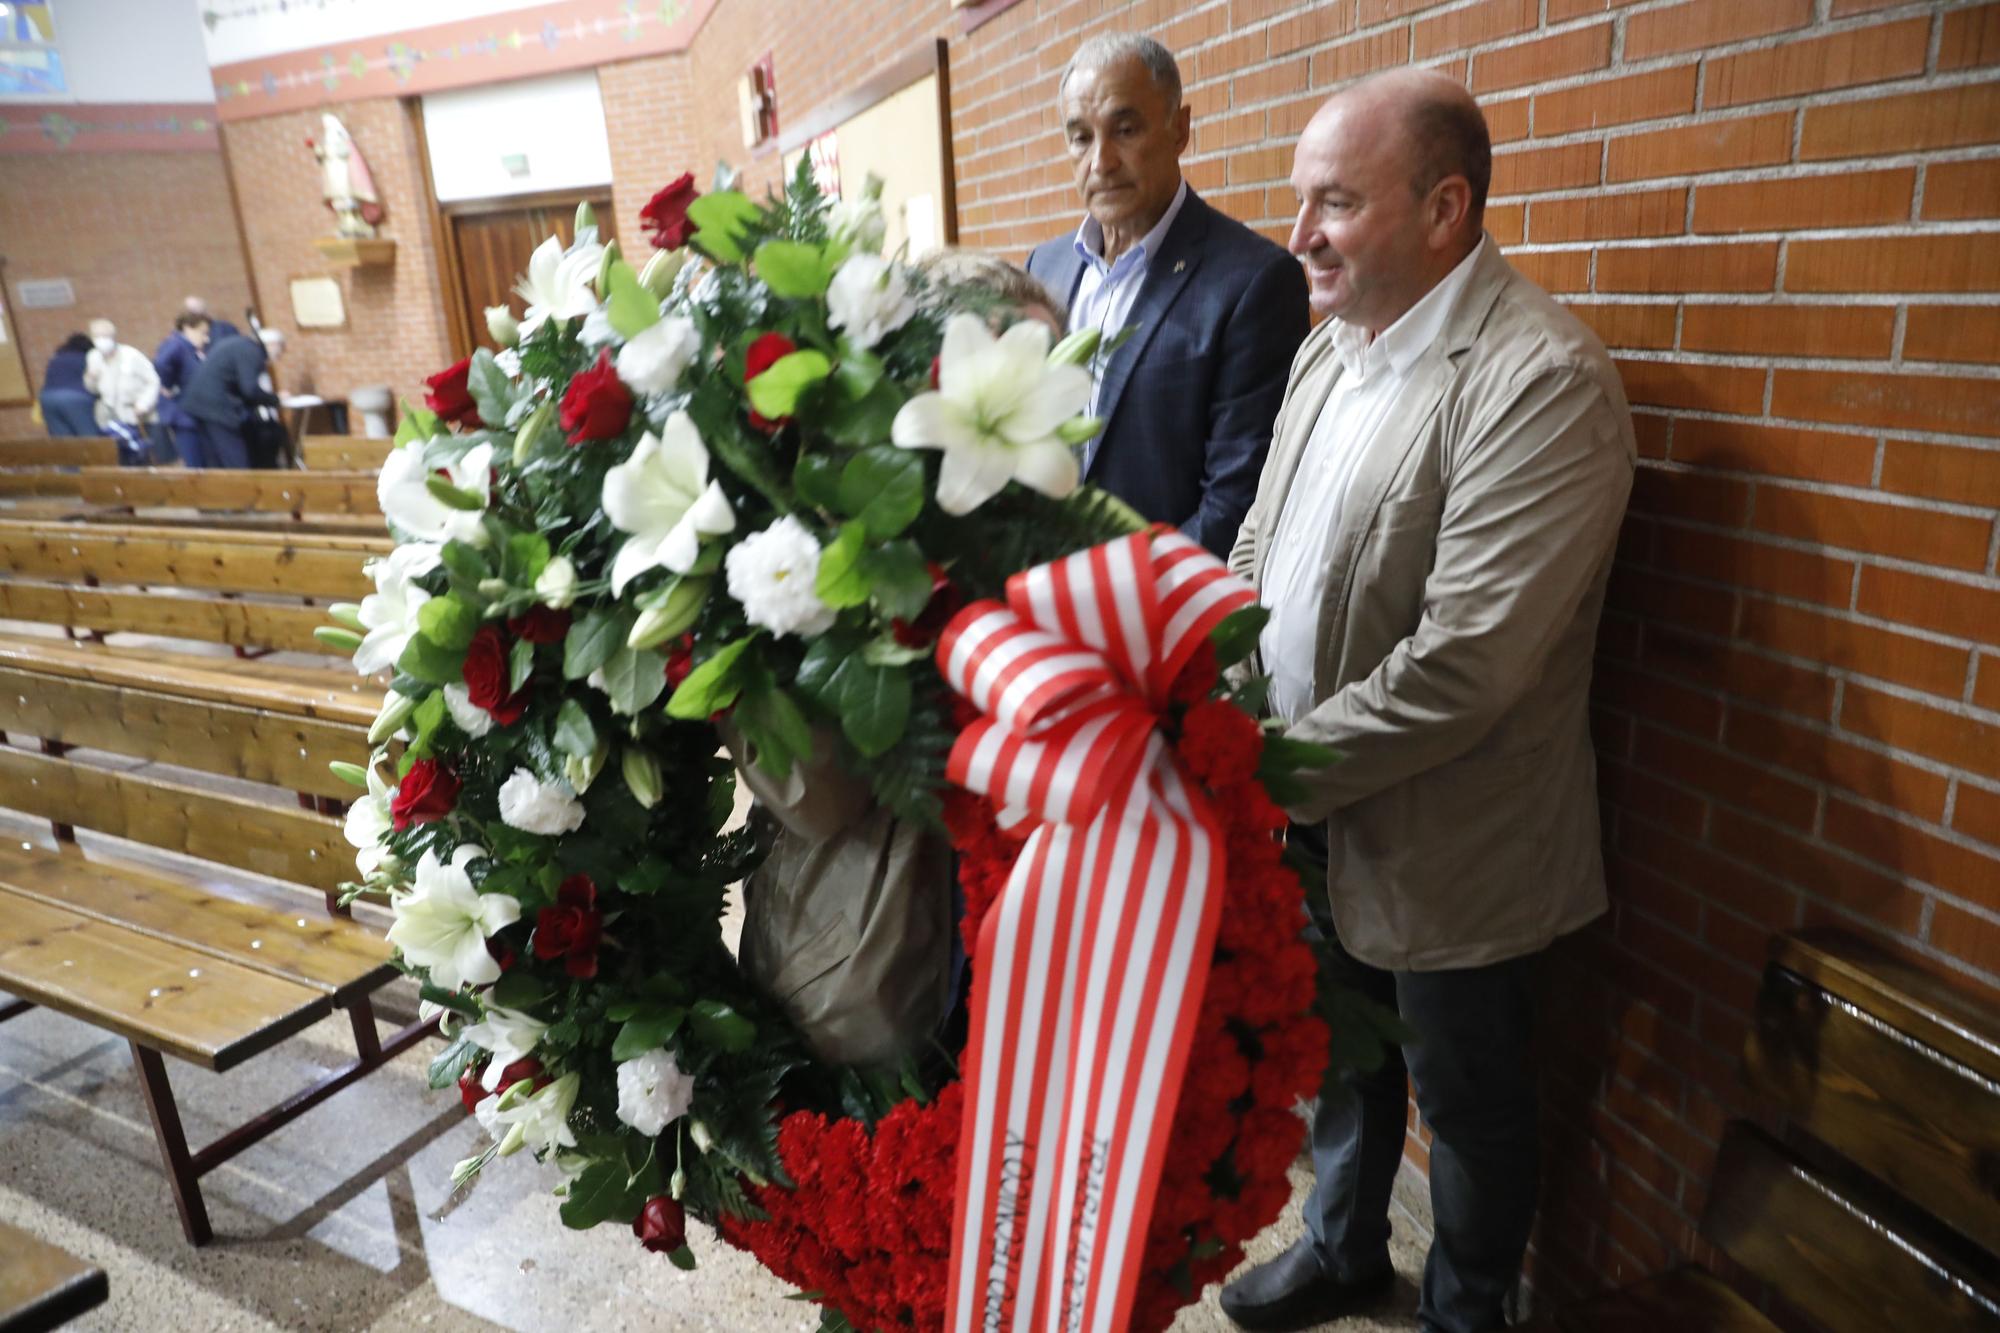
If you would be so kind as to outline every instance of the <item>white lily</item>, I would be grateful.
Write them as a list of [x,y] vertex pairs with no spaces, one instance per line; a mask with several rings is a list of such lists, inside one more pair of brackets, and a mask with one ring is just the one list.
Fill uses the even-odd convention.
[[[423,442],[415,441],[390,451],[378,476],[378,499],[384,516],[398,528],[425,543],[441,544],[456,539],[478,547],[488,540],[481,519],[489,493],[494,446],[480,443],[455,461],[436,469],[425,462]],[[432,495],[426,483],[440,469],[450,485],[483,501],[480,510],[455,509]]]
[[566,1147],[575,1147],[578,1143],[568,1124],[568,1117],[574,1105],[580,1084],[580,1076],[573,1072],[561,1076],[532,1094],[506,1106],[506,1097],[494,1099],[502,1104],[490,1118],[495,1127],[506,1127],[499,1150],[499,1156],[508,1156],[525,1146],[539,1156]]
[[1073,450],[1056,434],[1058,427],[1084,410],[1090,398],[1091,379],[1080,367],[1048,364],[1049,329],[1037,321],[1018,321],[996,340],[979,317],[959,312],[947,323],[940,360],[940,390],[917,395],[899,410],[892,427],[892,442],[903,448],[937,448],[944,454],[937,488],[940,508],[954,516],[971,512],[1014,480],[1055,499],[1069,495],[1080,482],[1079,468]]
[[427,851],[416,866],[414,889],[391,903],[396,919],[386,936],[410,963],[426,968],[434,985],[454,992],[466,984],[483,985],[499,980],[500,966],[487,950],[486,939],[520,918],[520,902],[507,894],[481,894],[472,886],[466,866],[487,853],[476,845],[459,846],[448,865],[439,861],[435,851]]
[[719,484],[709,479],[709,454],[693,421],[684,411],[671,414],[660,437],[647,431],[627,461],[608,470],[602,487],[601,506],[615,527],[631,535],[618,552],[611,571],[611,593],[618,598],[632,579],[657,566],[684,574],[694,567],[702,537],[728,533],[735,528],[735,514]]
[[398,545],[388,558],[369,562],[368,571],[376,582],[377,592],[363,598],[356,613],[366,632],[362,643],[354,652],[352,661],[360,674],[369,675],[394,666],[419,627],[418,613],[432,595],[414,582],[438,564],[438,547],[426,544]]
[[372,761],[367,768],[368,794],[356,799],[348,809],[343,828],[344,837],[356,850],[357,872],[365,879],[384,867],[393,868],[396,858],[381,844],[393,827],[388,787]]
[[519,1011],[489,1005],[481,1022],[464,1028],[463,1037],[492,1054],[481,1074],[481,1086],[489,1091],[495,1090],[506,1067],[533,1054],[549,1025]]
[[565,320],[587,316],[596,306],[594,287],[604,248],[593,241],[565,253],[559,238],[551,235],[531,254],[528,269],[514,289],[527,303],[527,311],[519,322],[519,336],[526,340],[549,319]]

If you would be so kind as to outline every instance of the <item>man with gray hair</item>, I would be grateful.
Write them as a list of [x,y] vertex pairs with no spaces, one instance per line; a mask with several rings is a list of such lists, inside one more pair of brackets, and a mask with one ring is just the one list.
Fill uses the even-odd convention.
[[1077,229],[1038,246],[1027,267],[1065,306],[1071,329],[1098,328],[1108,342],[1128,326],[1134,331],[1123,345],[1094,359],[1092,413],[1106,422],[1102,433],[1085,448],[1084,479],[1120,497],[1150,520],[1172,523],[1219,555],[1226,555],[1255,492],[1292,359],[1308,330],[1306,287],[1301,268],[1281,248],[1206,204],[1183,180],[1178,160],[1190,142],[1191,126],[1176,62],[1160,44],[1144,36],[1113,34],[1090,39],[1074,53],[1057,85],[1063,132],[1086,215]]

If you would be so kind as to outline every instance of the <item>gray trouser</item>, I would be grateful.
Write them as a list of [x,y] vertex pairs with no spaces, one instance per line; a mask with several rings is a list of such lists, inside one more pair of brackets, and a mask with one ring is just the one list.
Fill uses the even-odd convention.
[[[1340,946],[1324,890],[1309,883],[1306,898],[1324,976],[1398,1012],[1418,1036],[1371,1073],[1330,1072],[1311,1131],[1316,1184],[1303,1218],[1330,1276],[1347,1282],[1365,1279],[1389,1269],[1389,1204],[1405,1141],[1408,1083],[1434,1136],[1429,1167],[1435,1234],[1425,1269],[1419,1315],[1423,1327],[1443,1333],[1479,1333],[1503,1327],[1502,1306],[1518,1278],[1535,1210],[1538,1157],[1536,1093],[1532,1056],[1533,979],[1540,953],[1480,967],[1432,972],[1387,971],[1361,963]],[[1293,827],[1291,840],[1323,864],[1326,850],[1324,827]]]

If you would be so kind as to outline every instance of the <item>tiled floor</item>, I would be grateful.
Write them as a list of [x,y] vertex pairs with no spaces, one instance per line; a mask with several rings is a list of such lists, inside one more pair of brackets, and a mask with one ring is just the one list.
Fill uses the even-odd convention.
[[[424,1088],[425,1046],[340,1094],[207,1177],[204,1186],[218,1241],[197,1252],[182,1242],[125,1043],[87,1026],[40,1010],[0,1025],[0,1218],[77,1253],[109,1274],[111,1301],[73,1326],[83,1330],[372,1330],[505,1328],[523,1330],[808,1330],[817,1320],[754,1262],[695,1227],[700,1268],[688,1274],[646,1253],[615,1228],[569,1233],[558,1222],[553,1175],[524,1156],[498,1163],[465,1197],[448,1200],[450,1167],[479,1148],[481,1135],[450,1094]],[[169,1061],[191,1141],[204,1142],[348,1056],[346,1020],[336,1019],[222,1077]],[[1328,1326],[1348,1332],[1409,1329],[1415,1291],[1405,1282],[1393,1317]],[[1228,1330],[1212,1290],[1174,1326],[1180,1330]],[[1297,1234],[1290,1217],[1259,1238],[1252,1257],[1269,1257]],[[1413,1274],[1421,1258],[1405,1239],[1397,1246],[1398,1267]]]

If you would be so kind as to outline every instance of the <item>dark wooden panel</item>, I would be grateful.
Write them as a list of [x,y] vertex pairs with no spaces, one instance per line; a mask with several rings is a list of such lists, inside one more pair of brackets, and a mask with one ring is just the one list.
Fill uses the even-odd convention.
[[1535,1333],[1778,1333],[1777,1327],[1739,1295],[1704,1270],[1689,1265],[1592,1298],[1538,1319],[1527,1327]]
[[1775,962],[1950,1057],[1993,1083],[2000,1083],[2000,1012],[1980,1003],[1920,967],[1886,953],[1847,933],[1824,927],[1781,938],[1773,949]]
[[1726,1130],[1701,1229],[1729,1257],[1831,1333],[1875,1333],[1903,1329],[1933,1333],[2000,1329],[2000,1288],[1996,1288],[1991,1263],[1971,1247],[1933,1233],[1892,1194],[1865,1178],[1826,1165],[1812,1165],[1756,1128],[1738,1121]]
[[1752,1088],[1780,1108],[1798,1126],[1988,1250],[2000,1255],[2000,1089],[1973,1071],[1775,963],[1766,972],[1745,1054],[1746,1077]]

